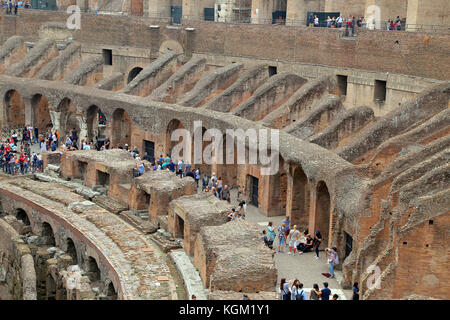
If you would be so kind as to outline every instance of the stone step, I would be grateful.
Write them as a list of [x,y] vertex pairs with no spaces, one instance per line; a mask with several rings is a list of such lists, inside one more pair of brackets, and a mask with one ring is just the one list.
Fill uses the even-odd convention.
[[125,205],[106,196],[102,195],[97,195],[99,196],[96,196],[91,200],[101,207],[113,213],[118,214],[123,211],[124,211],[128,210],[128,206]]
[[138,216],[132,211],[123,211],[119,213],[121,217],[130,224],[142,232],[146,234],[152,233],[156,232],[157,228],[157,226],[150,222],[142,219]]

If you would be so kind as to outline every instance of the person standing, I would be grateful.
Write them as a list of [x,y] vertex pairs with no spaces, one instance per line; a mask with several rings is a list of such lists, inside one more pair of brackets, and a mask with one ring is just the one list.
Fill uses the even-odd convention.
[[297,247],[297,243],[300,235],[300,231],[298,230],[296,225],[294,225],[292,230],[290,231],[289,236],[289,253],[287,254],[291,254],[291,253],[295,255]]
[[285,241],[286,239],[285,235],[285,231],[286,223],[282,223],[282,225],[278,227],[278,252],[284,252]]
[[315,259],[319,259],[319,247],[323,239],[322,240],[322,236],[319,231],[320,230],[316,230],[315,235],[313,242],[313,244],[316,255]]
[[331,296],[331,291],[328,287],[328,282],[324,282],[323,285],[324,285],[324,289],[321,290],[321,299],[324,300],[329,300],[330,294]]
[[310,300],[319,300],[321,295],[321,290],[320,292],[318,284],[314,284],[310,294]]
[[295,279],[293,284],[291,288],[291,300],[299,300],[297,296],[298,296],[299,290],[300,281],[297,279]]
[[326,251],[328,255],[329,270],[331,275],[331,278],[335,278],[334,270],[335,266],[335,265],[339,264],[339,260],[336,247],[332,247],[331,249],[329,248],[326,249]]
[[268,225],[268,235],[270,239],[273,242],[274,241],[276,236],[275,231],[275,227],[274,227],[272,222],[269,222]]
[[[289,216],[285,216],[287,217],[281,222],[285,224],[285,238],[287,239],[288,236],[290,231],[290,221],[291,223]],[[287,246],[287,243],[286,244]]]
[[353,292],[352,300],[359,300],[359,295],[360,289],[359,291],[359,286],[358,282],[354,282],[352,290]]

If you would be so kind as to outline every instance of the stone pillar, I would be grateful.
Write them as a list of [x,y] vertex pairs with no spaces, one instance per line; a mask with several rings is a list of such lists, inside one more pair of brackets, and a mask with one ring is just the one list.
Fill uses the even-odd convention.
[[287,189],[286,194],[287,192],[286,199],[286,216],[289,216],[291,221],[292,221],[292,209],[294,192],[293,177],[291,172],[291,168],[290,165],[287,171],[286,169],[287,179]]
[[316,189],[314,185],[315,184],[311,184],[310,189],[310,196],[311,202],[310,200],[309,217],[309,223],[308,228],[311,234],[315,234],[315,230],[316,218],[315,220],[316,210],[317,196]]
[[273,2],[272,0],[253,0],[252,2],[251,23],[256,24],[272,24]]
[[81,140],[85,139],[86,141],[88,138],[87,122],[86,119],[82,116],[78,116],[75,118],[77,118],[80,130],[79,137],[79,147],[81,147]]
[[186,33],[186,49],[185,53],[186,57],[191,58],[192,56],[193,41],[195,36],[195,28],[187,28],[185,29]]
[[158,58],[159,54],[160,46],[160,26],[158,25],[152,25],[149,27],[151,31],[151,47],[150,56],[153,60],[154,59]]
[[[54,130],[58,130],[61,134],[62,133],[61,128],[60,120],[61,114],[61,112],[53,111],[50,110],[49,112],[50,112],[51,122],[52,120],[53,128]],[[60,141],[62,137],[60,135]],[[50,109],[50,106],[49,108]]]
[[35,119],[31,101],[32,101],[32,99],[27,97],[24,97],[23,99],[25,106],[25,125],[34,125]]

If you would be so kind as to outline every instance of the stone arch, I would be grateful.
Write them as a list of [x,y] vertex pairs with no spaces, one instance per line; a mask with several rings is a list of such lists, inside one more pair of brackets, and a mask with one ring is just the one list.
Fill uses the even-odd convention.
[[60,125],[61,133],[69,134],[74,127],[79,134],[80,130],[80,125],[76,115],[76,111],[74,106],[72,100],[66,97],[58,104],[57,110],[61,112],[60,119]]
[[314,229],[313,231],[319,230],[323,238],[323,243],[327,244],[330,237],[330,218],[331,214],[330,211],[331,205],[331,201],[329,191],[327,186],[324,181],[319,181],[316,188],[315,218]]
[[134,67],[129,71],[127,79],[127,84],[128,84],[144,69],[141,67]]
[[47,98],[41,94],[36,94],[31,98],[32,114],[33,118],[32,119],[33,126],[38,128],[39,132],[46,132],[48,129],[53,127],[52,121],[51,119],[49,107],[49,103]]
[[16,209],[16,216],[17,220],[21,220],[26,226],[30,226],[31,224],[31,222],[26,211],[24,209],[20,208]]
[[301,166],[300,165],[293,168],[292,184],[291,215],[291,219],[292,223],[300,227],[305,228],[308,226],[309,215],[310,201],[310,189],[308,179]]
[[43,239],[43,243],[51,246],[55,246],[56,245],[55,236],[52,228],[50,224],[46,222],[43,222],[42,224],[41,235]]
[[111,300],[117,300],[117,291],[114,286],[114,284],[110,281],[107,287],[107,297]]
[[78,263],[78,257],[76,248],[74,242],[71,238],[67,238],[66,243],[66,252],[72,257],[72,261],[73,265],[77,265]]
[[106,117],[102,111],[99,107],[95,105],[91,105],[88,109],[86,114],[87,124],[87,136],[90,141],[94,141],[101,138],[104,134],[104,127],[106,124]]
[[[171,141],[171,136],[174,131],[178,129],[184,129],[184,125],[183,124],[180,120],[176,119],[172,119],[168,124],[167,126],[166,133],[166,154],[170,154],[168,155],[175,160],[173,161],[176,161],[179,159],[174,159],[179,155],[175,155],[175,157],[173,157],[172,152],[172,150],[179,142],[184,141],[185,137],[179,137],[181,138],[177,141]],[[185,156],[181,151],[180,155],[181,157],[185,157]]]
[[5,120],[3,126],[13,129],[24,128],[26,119],[25,114],[25,103],[18,91],[14,90],[10,90],[5,93],[4,100]]
[[116,145],[120,145],[124,146],[126,144],[131,145],[131,119],[127,112],[123,108],[119,108],[114,111],[113,115],[112,134],[112,142]]
[[101,278],[101,273],[96,260],[93,257],[89,256],[87,260],[87,264],[86,266],[87,270],[87,274],[90,281],[93,282],[99,281]]

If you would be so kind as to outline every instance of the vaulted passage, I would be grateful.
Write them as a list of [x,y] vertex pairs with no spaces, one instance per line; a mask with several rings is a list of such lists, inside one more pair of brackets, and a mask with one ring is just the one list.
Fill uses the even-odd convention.
[[46,97],[40,94],[35,94],[31,100],[32,106],[33,120],[32,122],[34,126],[38,128],[39,132],[43,133],[47,131],[48,129],[53,127],[52,121],[50,116],[49,107],[48,101]]
[[42,233],[43,243],[48,244],[46,245],[54,246],[56,245],[54,233],[51,226],[48,223],[44,222],[42,226]]
[[67,241],[67,249],[66,251],[72,258],[73,265],[77,265],[78,264],[78,260],[76,248],[72,239],[70,238],[68,238]]
[[30,225],[30,221],[26,212],[22,209],[17,209],[16,216],[17,219],[22,221],[25,225],[29,226]]
[[127,112],[123,109],[119,108],[114,111],[113,115],[112,138],[112,143],[116,146],[120,145],[123,146],[126,144],[131,145],[131,120]]
[[329,238],[330,218],[330,195],[327,187],[324,181],[320,181],[317,186],[316,192],[317,194],[316,206],[315,215],[315,229],[320,231],[323,237],[323,243],[327,244]]
[[25,125],[25,104],[22,98],[19,93],[15,90],[9,90],[5,95],[4,100],[5,120],[3,126],[9,127],[9,129],[14,129],[23,128]]
[[95,142],[100,141],[104,141],[105,137],[104,134],[104,130],[106,123],[106,118],[102,111],[95,105],[93,105],[88,108],[87,113],[87,120],[88,140]]
[[71,100],[67,98],[64,98],[60,103],[57,109],[57,110],[61,112],[60,123],[61,128],[61,132],[65,134],[69,134],[73,129],[76,129],[79,134],[80,130],[80,127],[79,122],[76,115],[75,108]]
[[127,84],[131,82],[131,81],[144,69],[140,67],[136,67],[132,69],[129,73],[127,80]]
[[89,257],[87,263],[87,274],[91,282],[99,281],[101,278],[101,274],[97,263],[95,259],[91,257]]
[[176,119],[172,119],[169,123],[167,127],[166,134],[166,153],[169,154],[174,161],[176,161],[178,157],[184,157],[184,155],[183,151],[179,152],[180,153],[176,152],[176,154],[172,155],[172,150],[176,145],[182,141],[185,142],[186,137],[180,137],[177,139],[173,139],[176,141],[172,141],[171,137],[173,132],[178,129],[183,129],[184,127],[180,120]]
[[297,167],[294,172],[293,177],[292,205],[291,212],[291,217],[292,223],[298,226],[303,228],[308,225],[309,213],[310,201],[309,190],[309,186],[307,178],[301,167]]

